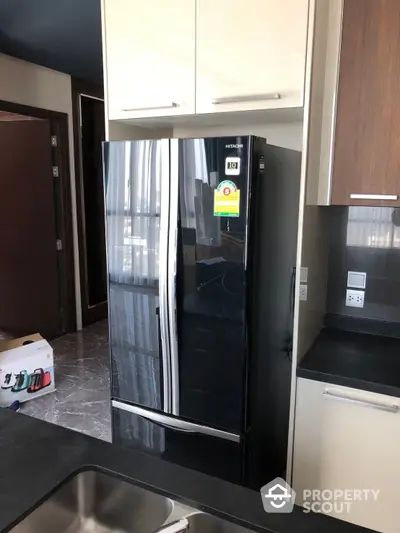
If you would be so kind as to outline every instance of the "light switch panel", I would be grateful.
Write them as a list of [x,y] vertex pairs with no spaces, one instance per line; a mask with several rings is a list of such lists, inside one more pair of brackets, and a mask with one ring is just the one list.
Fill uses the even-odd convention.
[[307,283],[308,281],[308,267],[300,267],[300,283]]
[[366,287],[366,278],[367,276],[365,272],[348,271],[347,283],[347,287],[351,288],[360,289],[365,289]]

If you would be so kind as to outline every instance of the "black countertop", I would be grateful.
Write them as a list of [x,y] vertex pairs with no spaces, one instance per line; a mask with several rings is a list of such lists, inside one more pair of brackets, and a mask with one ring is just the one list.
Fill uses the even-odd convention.
[[400,339],[392,338],[376,335],[331,329],[324,329],[316,340],[313,346],[298,365],[297,376],[310,379],[393,396],[400,397]]
[[306,514],[297,506],[291,514],[268,514],[264,512],[259,493],[160,460],[140,453],[116,448],[110,444],[24,415],[0,408],[0,531],[6,531],[27,514],[53,489],[75,471],[89,467],[115,473],[121,477],[185,502],[189,505],[210,512],[261,532],[300,533],[358,533],[369,530],[319,514]]

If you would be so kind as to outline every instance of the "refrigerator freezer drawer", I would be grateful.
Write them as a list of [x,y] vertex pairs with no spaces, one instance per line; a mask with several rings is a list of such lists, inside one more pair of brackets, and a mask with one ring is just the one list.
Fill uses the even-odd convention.
[[[180,391],[180,396],[181,404],[180,411],[180,415],[186,419],[193,420],[206,420],[211,426],[220,428],[229,434],[235,435],[241,431],[243,425],[242,420],[242,398],[230,393],[229,384],[226,386],[228,379],[222,381],[218,389],[217,387],[211,388],[209,383],[209,388],[205,389],[205,383],[190,387],[188,386]],[[236,433],[230,433],[233,429]]]
[[[139,450],[167,461],[236,483],[242,483],[242,464],[243,448],[238,435],[234,435],[236,442],[227,438],[222,438],[201,432],[205,429],[199,426],[169,417],[120,402],[112,401],[112,418],[113,444],[127,448]],[[217,432],[211,428],[204,428]],[[226,434],[221,430],[219,434]]]

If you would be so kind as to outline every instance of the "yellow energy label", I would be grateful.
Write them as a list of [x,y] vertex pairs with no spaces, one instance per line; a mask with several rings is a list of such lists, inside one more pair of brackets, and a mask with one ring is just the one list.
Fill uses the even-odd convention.
[[214,216],[225,217],[239,217],[240,211],[240,191],[232,181],[228,180],[221,181],[218,186],[214,191]]

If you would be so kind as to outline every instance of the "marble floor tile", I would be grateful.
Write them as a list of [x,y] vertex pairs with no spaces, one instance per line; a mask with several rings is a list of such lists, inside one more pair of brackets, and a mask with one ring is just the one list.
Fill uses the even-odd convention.
[[80,332],[70,333],[51,342],[54,352],[55,376],[56,391],[49,394],[23,404],[21,408],[21,412],[107,441],[111,441],[110,382],[108,339],[108,321],[101,321],[86,328]]

